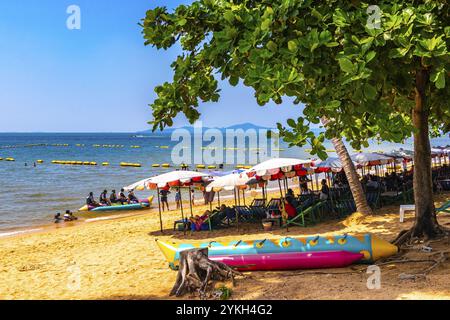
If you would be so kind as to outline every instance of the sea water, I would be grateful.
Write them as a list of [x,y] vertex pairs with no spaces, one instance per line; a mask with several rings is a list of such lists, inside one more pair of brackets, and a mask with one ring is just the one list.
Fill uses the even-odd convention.
[[[152,168],[152,164],[171,163],[171,148],[179,142],[172,141],[169,135],[142,136],[131,133],[61,133],[57,134],[37,133],[2,133],[0,137],[0,158],[14,157],[15,162],[0,161],[0,228],[4,233],[11,229],[37,226],[51,222],[54,215],[58,212],[64,213],[66,209],[75,211],[85,204],[85,199],[90,191],[94,192],[96,199],[104,189],[118,191],[123,187],[142,179],[175,169]],[[281,141],[279,157],[312,158],[303,148],[290,148]],[[372,143],[368,151],[389,150],[401,147],[408,149],[412,148],[411,140],[407,140],[404,144]],[[97,166],[60,165],[51,163],[52,160],[84,161],[97,162]],[[448,136],[432,140],[433,146],[450,144]],[[142,163],[141,168],[120,167],[120,162]],[[141,199],[150,196],[152,191],[142,191],[137,194]],[[224,166],[225,171],[233,169],[237,163]],[[327,142],[325,147],[332,149],[331,143]],[[102,166],[102,162],[109,162],[110,166]],[[38,164],[36,160],[43,160],[44,164]],[[170,148],[159,148],[166,145]],[[330,156],[336,155],[330,152]]]

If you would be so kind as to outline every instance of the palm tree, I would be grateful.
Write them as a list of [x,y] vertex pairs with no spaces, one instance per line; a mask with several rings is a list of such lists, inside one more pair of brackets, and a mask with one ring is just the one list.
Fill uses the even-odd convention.
[[[331,141],[341,162],[348,181],[349,185],[351,191],[356,205],[357,211],[363,214],[371,214],[372,210],[368,204],[361,184],[353,162],[348,151],[341,138],[335,136]],[[321,120],[323,125],[326,127],[330,120],[324,117]]]

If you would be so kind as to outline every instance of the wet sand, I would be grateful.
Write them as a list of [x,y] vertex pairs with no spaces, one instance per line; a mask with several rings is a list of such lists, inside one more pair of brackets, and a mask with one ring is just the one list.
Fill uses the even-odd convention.
[[[264,233],[259,225],[241,225],[239,229],[233,228],[209,232],[184,233],[172,231],[173,221],[180,218],[180,213],[176,211],[163,213],[165,233],[159,231],[158,210],[149,210],[137,216],[120,217],[110,220],[81,223],[63,228],[47,227],[37,232],[13,237],[0,238],[0,299],[169,299],[168,294],[175,281],[176,272],[170,270],[154,239],[169,239],[177,241],[251,239],[319,234],[347,233],[361,233],[370,232],[386,240],[393,240],[400,230],[409,228],[413,221],[413,213],[407,213],[405,223],[399,223],[398,206],[381,208],[375,214],[357,223],[351,219],[344,221],[331,221],[307,228],[290,228],[288,234],[284,228]],[[399,274],[419,272],[430,264],[424,263],[390,264],[381,266],[381,290],[368,290],[366,284],[368,275],[363,265],[340,269],[297,271],[261,272],[246,273],[252,277],[237,280],[232,299],[450,299],[450,263],[447,261],[435,269],[426,279],[406,280],[399,279]],[[450,243],[442,242],[430,244],[434,250],[449,250]],[[424,258],[427,254],[412,249],[407,255],[411,258]],[[450,226],[450,216],[442,216],[438,219],[442,225]],[[437,205],[450,197],[450,192],[436,197]],[[194,213],[202,213],[207,207],[197,206]]]

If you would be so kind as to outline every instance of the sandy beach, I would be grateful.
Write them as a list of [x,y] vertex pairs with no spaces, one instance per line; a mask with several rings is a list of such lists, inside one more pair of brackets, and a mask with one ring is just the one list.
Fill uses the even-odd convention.
[[[377,210],[375,215],[368,217],[357,223],[350,218],[343,221],[331,221],[307,228],[290,228],[288,234],[284,228],[269,232],[262,231],[259,225],[241,225],[240,229],[232,228],[209,232],[184,233],[172,231],[173,221],[179,218],[179,211],[164,213],[164,235],[159,230],[158,212],[153,209],[136,216],[120,217],[113,220],[97,221],[59,228],[45,228],[38,232],[0,239],[0,299],[169,299],[168,294],[175,281],[176,272],[170,270],[155,242],[157,238],[179,241],[274,238],[288,235],[293,236],[319,234],[371,232],[386,240],[393,240],[398,232],[411,226],[413,219],[413,213],[407,214],[405,223],[399,223],[398,207],[392,206]],[[358,265],[343,269],[246,273],[246,279],[237,279],[231,299],[450,299],[450,265],[447,261],[431,272],[425,279],[401,280],[399,274],[418,272],[430,265],[426,263],[387,264],[382,266],[382,284],[380,290],[369,290],[366,286],[368,276],[365,265]],[[430,245],[434,251],[448,249],[449,243],[439,242]],[[424,258],[427,254],[412,249],[407,258]],[[440,224],[450,226],[450,216],[439,216]],[[449,198],[450,193],[436,195],[437,204]],[[199,213],[205,210],[205,206],[197,206],[194,211]]]

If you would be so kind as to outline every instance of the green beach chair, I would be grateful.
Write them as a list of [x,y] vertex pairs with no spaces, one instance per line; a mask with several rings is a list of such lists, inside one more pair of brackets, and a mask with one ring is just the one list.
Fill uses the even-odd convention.
[[286,221],[284,226],[286,227],[291,225],[295,225],[305,227],[311,225],[313,225],[319,221],[318,216],[320,212],[324,207],[326,203],[327,202],[323,201],[309,207],[305,209],[298,207],[297,216],[293,218]]
[[436,214],[445,213],[450,213],[450,200],[447,201],[442,205],[438,208],[436,208]]

